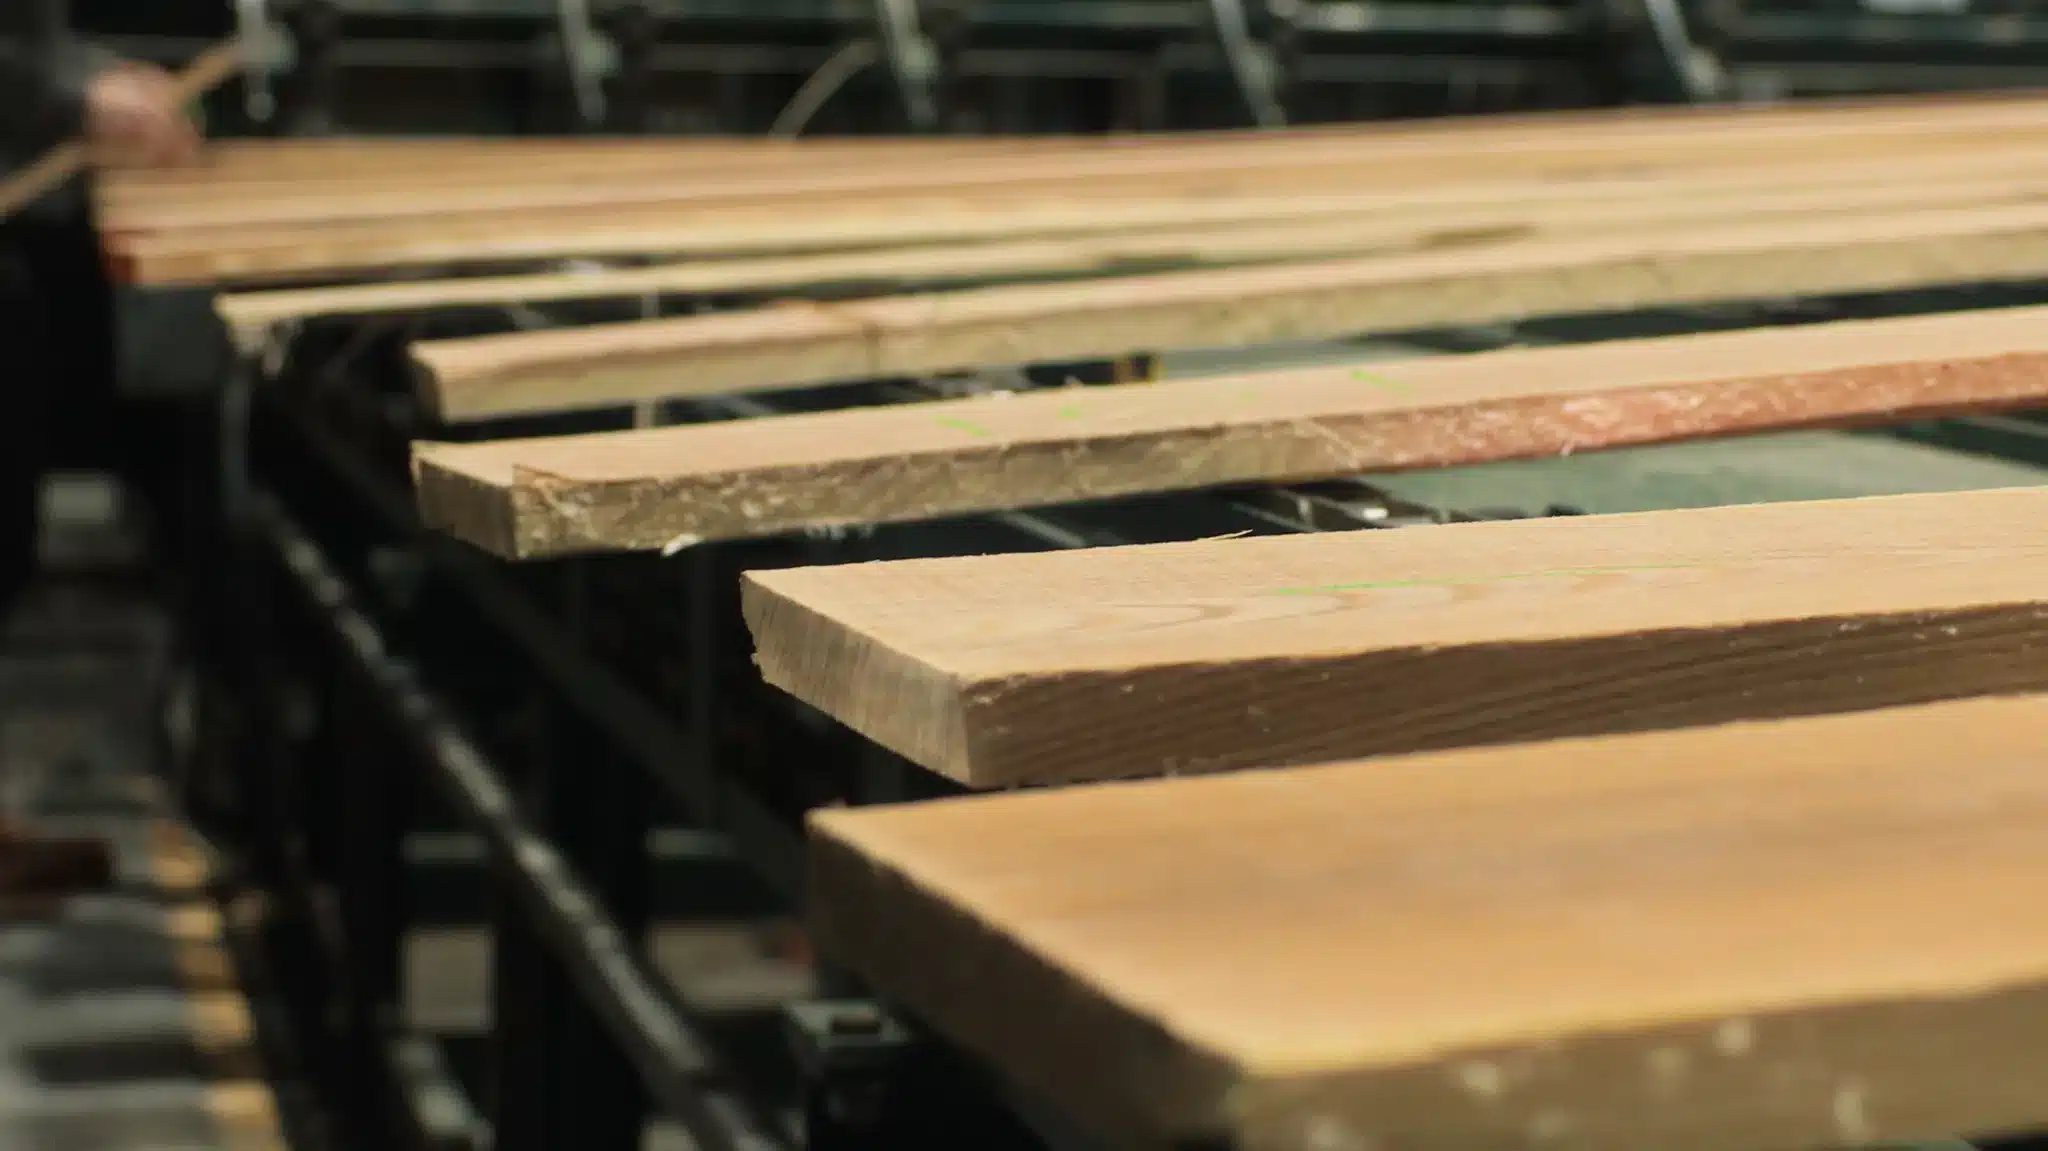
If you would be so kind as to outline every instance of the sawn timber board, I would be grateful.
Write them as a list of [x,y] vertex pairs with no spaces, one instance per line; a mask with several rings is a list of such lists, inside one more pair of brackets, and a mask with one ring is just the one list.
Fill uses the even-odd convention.
[[2032,910],[2048,872],[2048,699],[2025,697],[1689,731],[814,814],[808,904],[820,950],[1112,1146],[1154,1148],[1206,1137],[1248,1151],[1571,1147],[1583,1151],[1839,1146],[2036,1129],[2048,1116],[2048,1069],[2030,1055],[2048,1042],[2048,922]]
[[826,303],[804,302],[704,316],[414,344],[424,397],[448,421],[708,394],[1193,347],[1229,347],[1443,324],[1785,295],[1882,290],[2038,276],[2048,272],[2048,206],[1831,214],[1793,221],[1713,227],[1700,224],[1575,235],[1488,239],[1417,253],[1120,277],[1085,282],[1017,285]]
[[[1997,152],[2040,153],[2041,118],[2024,106],[2003,109],[2000,123],[1921,123],[1911,144],[1882,132],[1788,130],[1752,120],[1740,131],[1687,135],[1678,147],[1667,132],[1602,142],[1600,133],[1494,145],[1482,129],[1452,127],[1385,139],[1308,136],[1279,149],[1255,133],[1229,144],[1167,148],[1142,145],[1089,148],[1071,162],[1055,164],[1039,145],[1019,145],[1032,155],[966,163],[854,165],[823,158],[809,170],[729,171],[711,163],[690,178],[557,181],[560,191],[546,194],[502,178],[479,181],[476,190],[425,188],[338,192],[323,205],[293,207],[301,219],[262,224],[257,204],[212,198],[189,209],[181,226],[164,227],[176,205],[107,207],[109,256],[124,278],[140,283],[278,278],[397,266],[616,253],[673,251],[657,235],[632,248],[632,231],[674,231],[706,213],[773,206],[791,217],[861,206],[873,213],[912,211],[911,201],[939,199],[987,208],[1023,198],[1110,203],[1362,189],[1440,189],[1454,183],[1544,180],[1565,185],[1622,172],[1680,178],[1743,173],[1758,184],[1770,183],[1781,167],[1894,160],[1907,172],[1947,171]],[[190,213],[214,213],[221,221],[210,224]]]
[[1771,429],[1894,421],[2048,403],[2048,308],[2032,307],[1626,341],[1112,387],[1088,387],[621,432],[414,447],[418,497],[425,522],[506,558],[525,559],[586,551],[639,550],[845,524],[890,522],[1259,481],[1277,482],[1523,458]]
[[[239,292],[220,296],[219,311],[245,347],[278,326],[310,318],[395,314],[421,309],[673,294],[842,291],[865,286],[872,295],[913,285],[927,290],[1038,276],[1117,274],[1341,256],[1422,251],[1523,235],[1697,223],[1721,225],[1857,211],[2010,206],[2048,199],[2048,166],[2030,154],[1909,179],[1893,164],[1830,168],[1758,188],[1751,180],[1710,180],[1671,185],[1625,180],[1564,189],[1554,186],[1448,188],[1427,199],[1363,193],[1090,206],[1022,203],[998,213],[949,211],[946,205],[880,215],[730,216],[666,235],[676,244],[747,245],[751,229],[765,248],[805,231],[825,249],[814,254],[687,261],[649,266]],[[990,240],[979,238],[992,230],[1039,238]],[[868,247],[833,251],[856,237]]]
[[1994,140],[2019,144],[2048,131],[2039,102],[1959,102],[1854,111],[1755,113],[1700,118],[1676,133],[1667,122],[1614,115],[1568,127],[1480,118],[1454,125],[1346,125],[1318,128],[1094,138],[969,139],[949,144],[819,142],[773,147],[685,144],[668,153],[588,146],[576,168],[549,161],[541,148],[517,177],[489,163],[471,180],[449,181],[465,164],[462,148],[450,149],[445,163],[420,162],[417,176],[331,191],[316,181],[282,183],[268,189],[226,186],[212,199],[139,200],[115,190],[102,199],[114,230],[180,230],[405,219],[491,211],[532,211],[745,198],[778,199],[900,194],[906,189],[944,187],[965,193],[1026,186],[1059,187],[1079,197],[1169,179],[1299,176],[1333,168],[1366,168],[1368,179],[1422,183],[1539,169],[1659,166],[1687,170],[1818,156],[1928,156],[1972,150]]
[[2040,648],[2048,639],[2048,544],[2038,527],[2048,510],[2048,489],[2030,488],[956,558],[747,573],[742,601],[765,680],[927,768],[975,788],[1215,771],[1452,747],[1870,708],[1973,695],[2048,689]]

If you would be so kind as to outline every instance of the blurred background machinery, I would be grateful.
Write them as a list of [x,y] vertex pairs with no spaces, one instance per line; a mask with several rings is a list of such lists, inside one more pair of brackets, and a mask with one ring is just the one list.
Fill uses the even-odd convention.
[[1687,100],[1766,100],[1797,96],[2033,85],[2048,67],[2048,13],[2029,0],[229,0],[165,0],[147,5],[79,0],[79,22],[140,54],[176,59],[235,28],[256,33],[262,57],[245,94],[220,111],[248,131],[509,132],[619,131],[761,133],[779,126],[816,132],[1006,132],[1210,127]]

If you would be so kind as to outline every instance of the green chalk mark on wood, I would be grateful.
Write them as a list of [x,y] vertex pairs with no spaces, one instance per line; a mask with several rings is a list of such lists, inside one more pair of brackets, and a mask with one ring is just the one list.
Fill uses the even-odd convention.
[[1082,409],[1076,406],[1068,406],[1058,409],[1056,415],[1062,420],[1074,420],[1082,418],[1083,414]]
[[956,417],[940,417],[937,422],[943,426],[982,438],[989,438],[994,435],[989,429],[967,420]]
[[1278,589],[1266,594],[1286,596],[1305,596],[1335,594],[1352,591],[1484,585],[1545,578],[1576,577],[1690,569],[1695,565],[1621,565],[1615,566],[1543,570],[1492,576],[1444,577],[1364,582]]

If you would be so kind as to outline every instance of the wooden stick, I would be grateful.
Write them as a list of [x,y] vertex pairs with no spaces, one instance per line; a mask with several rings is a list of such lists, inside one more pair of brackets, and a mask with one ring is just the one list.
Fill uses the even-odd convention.
[[1665,228],[1592,228],[1587,235],[1506,235],[1433,251],[849,301],[415,345],[424,393],[445,419],[458,420],[658,398],[1196,347],[1240,346],[1450,323],[1481,323],[1525,316],[1796,294],[1875,290],[2039,275],[2048,265],[2048,208],[2024,205],[1883,213],[1817,213],[1807,219],[1720,226],[1694,221]]
[[892,522],[1256,481],[1285,482],[1410,468],[1452,466],[1763,430],[1921,418],[2048,403],[2048,308],[2023,308],[1469,355],[1358,368],[1341,366],[1115,388],[1085,388],[605,434],[414,446],[414,468],[425,521],[506,558],[522,559],[593,550],[657,550],[677,543],[760,536],[831,525]]
[[[62,185],[83,170],[90,158],[83,141],[70,141],[51,150],[30,166],[0,184],[0,219],[4,219]],[[174,80],[174,91],[180,103],[189,102],[219,86],[238,73],[244,63],[240,42],[230,41],[210,48],[197,57]]]
[[2036,488],[1469,525],[758,572],[746,576],[745,606],[765,679],[915,761],[975,788],[1209,771],[1448,747],[1862,709],[1998,692],[2048,689],[2048,669],[2026,654],[2048,637],[2048,556],[2022,542],[2048,508],[2048,489]]
[[[814,814],[808,907],[823,953],[1109,1145],[1310,1149],[1570,1146],[1588,1151],[1749,1146],[1879,1146],[1964,1131],[2031,1130],[2047,1117],[2048,1073],[2028,1055],[2048,1039],[2048,933],[2026,907],[2048,865],[2047,700],[2031,697],[1709,730]],[[1369,695],[1351,701],[1360,713],[1392,715]]]

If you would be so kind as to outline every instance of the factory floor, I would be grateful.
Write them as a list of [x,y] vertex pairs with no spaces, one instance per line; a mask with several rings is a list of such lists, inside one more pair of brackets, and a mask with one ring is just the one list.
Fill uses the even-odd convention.
[[169,634],[163,617],[124,573],[135,559],[110,486],[79,477],[54,484],[48,494],[44,579],[0,633],[0,810],[40,830],[105,837],[118,854],[115,890],[67,899],[54,914],[0,919],[0,1151],[189,1151],[283,1147],[273,1096],[257,1059],[248,1006],[223,943],[221,919],[207,892],[205,847],[180,821],[152,767],[154,685],[167,660]]

